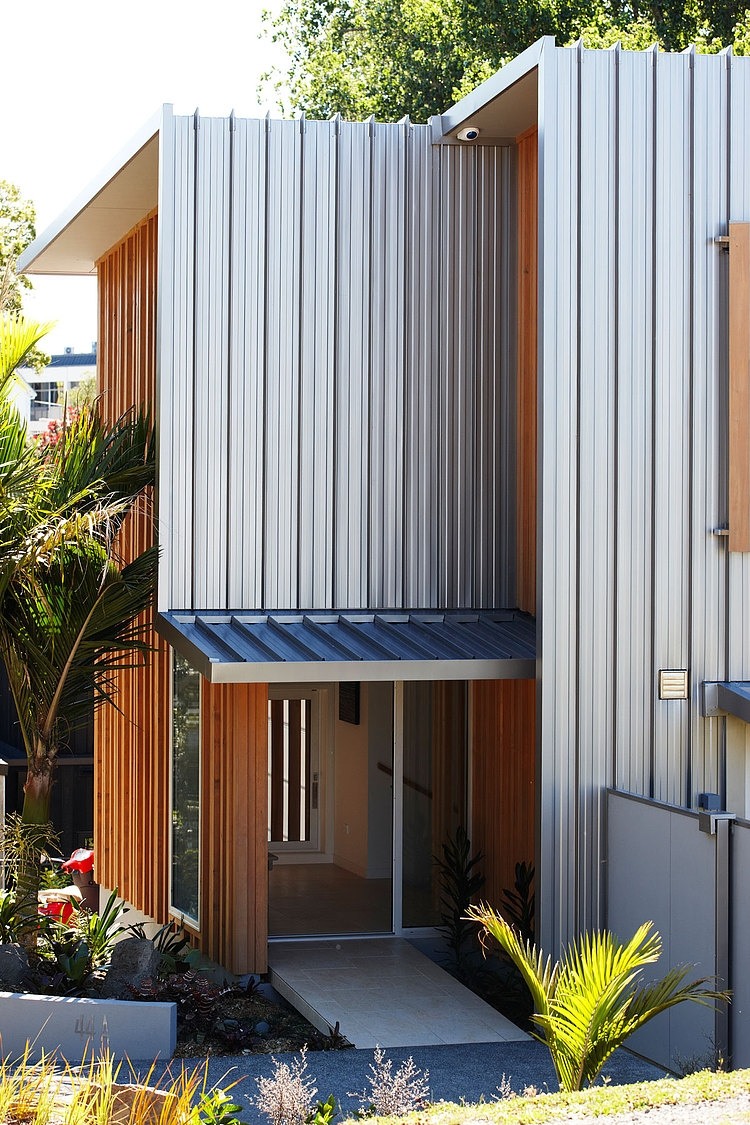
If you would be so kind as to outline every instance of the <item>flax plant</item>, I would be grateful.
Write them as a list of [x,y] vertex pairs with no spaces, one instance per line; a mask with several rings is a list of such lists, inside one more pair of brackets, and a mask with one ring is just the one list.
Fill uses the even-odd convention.
[[541,1030],[537,1037],[548,1046],[561,1090],[571,1092],[593,1084],[611,1055],[634,1032],[657,1015],[686,1000],[706,1005],[730,999],[727,993],[705,987],[708,977],[684,983],[691,966],[672,968],[659,982],[643,983],[643,970],[658,960],[662,947],[661,939],[652,922],[645,922],[625,945],[608,931],[579,936],[555,963],[532,943],[523,943],[514,929],[486,903],[469,908],[467,917],[480,924],[483,944],[491,936],[517,966],[531,993],[535,1010],[532,1019]]

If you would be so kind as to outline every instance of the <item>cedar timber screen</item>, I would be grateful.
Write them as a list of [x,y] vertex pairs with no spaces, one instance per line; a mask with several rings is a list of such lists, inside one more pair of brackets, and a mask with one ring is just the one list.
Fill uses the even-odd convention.
[[[205,953],[233,971],[264,971],[266,964],[267,883],[266,804],[267,693],[265,685],[212,686],[202,683],[201,844],[201,912],[199,942]],[[167,920],[169,909],[171,663],[168,645],[152,630],[153,651],[145,666],[120,671],[118,678],[117,709],[108,705],[98,710],[95,727],[95,850],[98,881],[159,922]],[[155,212],[138,225],[99,261],[99,390],[106,415],[114,420],[132,405],[155,404],[157,221]],[[153,515],[150,502],[129,518],[120,535],[120,553],[125,560],[135,557],[153,541]]]

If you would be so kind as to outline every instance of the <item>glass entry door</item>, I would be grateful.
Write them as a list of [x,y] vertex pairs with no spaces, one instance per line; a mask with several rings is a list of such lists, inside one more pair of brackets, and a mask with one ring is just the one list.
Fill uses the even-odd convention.
[[455,836],[457,828],[467,826],[467,689],[464,682],[440,681],[403,683],[402,768],[401,926],[406,929],[440,924],[441,893],[439,873],[435,858],[443,859],[443,845]]

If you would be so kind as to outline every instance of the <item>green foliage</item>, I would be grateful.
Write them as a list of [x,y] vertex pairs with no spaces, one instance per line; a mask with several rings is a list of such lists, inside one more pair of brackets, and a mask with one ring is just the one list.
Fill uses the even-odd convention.
[[161,926],[153,936],[149,938],[144,923],[133,923],[127,927],[128,932],[137,938],[151,940],[155,948],[160,953],[161,959],[159,973],[166,975],[174,973],[181,967],[195,967],[201,956],[199,950],[190,948],[189,938],[184,928],[172,921]]
[[0,943],[4,944],[16,941],[20,927],[20,919],[17,911],[15,894],[9,890],[0,890]]
[[282,47],[289,60],[287,73],[266,75],[265,83],[275,89],[282,112],[301,111],[323,120],[337,112],[347,119],[363,119],[373,114],[381,120],[394,121],[408,113],[416,122],[440,113],[541,36],[552,35],[559,44],[570,44],[581,38],[587,47],[608,47],[620,40],[624,48],[644,50],[656,41],[666,50],[679,50],[694,42],[701,51],[718,51],[734,41],[738,53],[746,53],[750,44],[750,16],[743,0],[668,0],[664,3],[625,0],[362,0],[287,0],[276,15],[265,13],[267,35]]
[[504,888],[502,899],[502,904],[505,917],[516,930],[524,943],[534,941],[535,897],[532,888],[535,873],[534,866],[525,862],[515,864],[514,889]]
[[[16,274],[16,260],[35,237],[35,209],[33,203],[23,198],[18,187],[4,180],[0,180],[0,313],[19,314],[21,309],[23,290],[32,288],[29,278]],[[38,371],[48,364],[50,358],[33,345],[25,358],[26,364]]]
[[125,909],[124,904],[117,898],[117,888],[114,889],[101,912],[92,912],[82,909],[77,912],[75,927],[88,948],[92,968],[103,967],[109,963],[115,943],[122,931],[120,921]]
[[22,289],[31,289],[31,282],[25,277],[19,277],[15,271],[16,260],[23,251],[35,238],[35,209],[33,203],[23,198],[18,187],[4,180],[0,180],[0,310],[21,311]]
[[336,1116],[338,1111],[337,1104],[334,1095],[330,1094],[328,1098],[324,1101],[318,1099],[314,1108],[308,1116],[306,1120],[308,1125],[330,1125]]
[[212,1090],[203,1092],[196,1108],[195,1125],[238,1125],[239,1121],[238,1115],[241,1111],[241,1107],[237,1105],[225,1090],[217,1088]]
[[684,984],[690,966],[671,969],[660,982],[642,984],[643,969],[659,959],[662,941],[650,921],[641,926],[630,941],[623,945],[608,931],[581,936],[568,947],[560,961],[554,963],[531,943],[523,944],[514,929],[487,904],[469,908],[467,916],[483,928],[483,937],[491,936],[519,968],[535,1003],[532,1019],[541,1030],[539,1038],[547,1044],[562,1091],[575,1091],[593,1083],[612,1054],[633,1032],[660,1013],[688,999],[705,1005],[714,1000],[728,1000],[728,994],[705,988],[707,977]]
[[[148,650],[142,613],[149,607],[155,582],[157,553],[155,547],[123,566],[115,554],[115,537],[124,519],[154,477],[154,438],[148,412],[131,410],[113,424],[104,420],[97,407],[82,410],[66,423],[56,444],[30,444],[23,424],[3,393],[16,367],[43,329],[13,314],[0,319],[0,656],[5,666],[28,761],[22,825],[47,825],[54,764],[71,728],[89,719],[92,699],[95,707],[113,699],[117,671],[144,657]],[[34,939],[40,852],[32,850],[17,877],[30,940]]]
[[441,924],[439,928],[444,935],[454,968],[461,971],[468,947],[475,935],[475,928],[465,917],[472,900],[480,891],[486,880],[478,868],[484,857],[480,851],[471,856],[471,844],[464,828],[458,825],[454,836],[450,836],[442,846],[443,859],[434,856],[434,862],[438,866],[442,892],[441,899]]

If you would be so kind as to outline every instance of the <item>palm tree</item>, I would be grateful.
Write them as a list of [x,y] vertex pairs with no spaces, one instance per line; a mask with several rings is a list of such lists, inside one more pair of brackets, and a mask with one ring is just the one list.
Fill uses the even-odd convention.
[[691,966],[672,968],[660,982],[641,984],[644,967],[657,961],[661,952],[661,938],[651,922],[644,923],[626,945],[606,931],[581,936],[568,947],[560,961],[554,963],[531,943],[523,944],[515,930],[488,905],[470,906],[466,916],[481,925],[483,942],[489,934],[517,966],[531,993],[534,1006],[533,1020],[542,1030],[537,1037],[548,1046],[562,1091],[575,1091],[593,1083],[612,1054],[635,1031],[661,1012],[687,1000],[707,1005],[716,1000],[729,1000],[729,994],[704,988],[707,977],[683,984]]
[[[21,824],[38,840],[41,835],[31,830],[48,824],[55,762],[70,730],[88,718],[92,707],[112,700],[114,671],[147,652],[142,615],[151,602],[156,572],[156,547],[127,564],[122,564],[116,553],[117,533],[129,511],[154,481],[154,436],[147,412],[130,411],[112,425],[103,421],[95,404],[64,425],[60,441],[46,447],[29,441],[23,423],[2,395],[15,369],[43,333],[44,328],[8,314],[0,319],[0,656],[5,666],[28,759]],[[19,876],[19,892],[30,923],[35,917],[39,866],[27,863]]]

